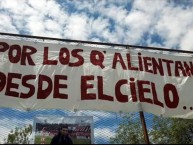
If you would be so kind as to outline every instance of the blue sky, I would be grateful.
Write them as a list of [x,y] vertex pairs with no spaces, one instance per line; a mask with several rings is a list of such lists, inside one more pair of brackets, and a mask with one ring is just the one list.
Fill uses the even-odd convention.
[[69,39],[83,40],[104,42],[139,45],[160,47],[187,50],[193,50],[193,43],[191,39],[193,35],[193,21],[192,17],[193,13],[193,2],[185,0],[162,0],[164,1],[156,0],[118,0],[120,1],[112,0],[88,0],[90,1],[82,0],[77,1],[75,0],[55,0],[57,1],[49,0],[42,0],[38,1],[30,0],[26,1],[22,0],[17,0],[10,2],[10,0],[0,0],[0,31],[3,32],[33,35],[55,37]]
[[[88,0],[27,0],[0,0],[0,32],[20,34],[41,36],[80,40],[126,44],[156,47],[185,50],[193,51],[193,1],[189,0]],[[16,110],[8,109],[0,109],[0,116],[3,118],[0,122],[0,142],[6,136],[9,131],[17,125],[32,123],[34,116],[39,113],[42,114],[50,114],[46,111],[31,112],[30,114]],[[89,112],[88,115],[94,115],[96,131],[95,136],[98,140],[103,140],[105,142],[105,137],[113,136],[117,124],[120,120],[119,115],[115,114],[100,112]],[[62,111],[53,112],[52,110],[51,114],[57,113],[61,115],[69,115]],[[116,122],[113,127],[107,125],[113,122]],[[104,120],[110,118],[109,122]],[[74,112],[70,112],[71,116]],[[80,114],[85,112],[79,112]]]

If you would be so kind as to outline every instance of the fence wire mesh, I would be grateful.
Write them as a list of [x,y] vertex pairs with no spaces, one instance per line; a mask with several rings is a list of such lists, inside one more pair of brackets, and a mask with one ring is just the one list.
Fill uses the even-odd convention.
[[[26,126],[30,125],[34,126],[34,118],[37,116],[64,116],[62,117],[69,116],[92,116],[93,118],[94,139],[94,144],[107,144],[111,143],[110,140],[115,137],[116,132],[119,126],[123,121],[123,117],[126,116],[126,113],[116,113],[100,111],[96,111],[88,110],[79,111],[73,112],[75,111],[61,110],[54,110],[56,109],[48,110],[26,111],[17,110],[15,109],[5,108],[1,108],[0,111],[1,120],[0,121],[0,140],[2,144],[7,143],[8,135],[9,134],[13,131],[14,134],[15,128],[23,128]],[[148,131],[151,130],[152,126],[153,115],[148,113],[144,114]],[[129,119],[135,120],[140,120],[139,114],[138,112],[137,112],[133,114],[136,114]],[[29,140],[33,142],[33,138],[29,136]]]
[[[119,128],[124,122],[126,126],[128,126],[132,125],[130,123],[137,122],[138,121],[140,122],[140,119],[139,112],[133,112],[134,116],[133,114],[129,119],[128,117],[128,122],[125,123],[124,117],[132,113],[123,113],[121,112],[117,113],[101,111],[87,110],[80,110],[76,111],[62,110],[55,109],[49,110],[37,110],[23,111],[15,109],[7,108],[0,108],[0,117],[1,115],[0,124],[0,143],[7,143],[8,138],[9,134],[13,134],[16,128],[22,128],[29,125],[34,125],[34,118],[37,116],[45,116],[43,115],[55,116],[57,115],[65,117],[66,116],[92,116],[93,118],[94,139],[93,143],[96,144],[107,144],[112,143],[111,141],[118,135],[117,133]],[[88,46],[115,49],[126,49],[123,47],[117,47],[109,46],[93,44],[89,44],[83,43],[85,44],[74,42],[66,42],[51,40],[47,40],[28,38],[24,38],[9,36],[1,36],[0,34],[0,38],[7,39],[24,40],[36,42],[44,42],[62,44],[68,44]],[[145,121],[146,121],[147,129],[150,141],[151,142],[152,142],[150,132],[152,131],[153,127],[153,121],[154,115],[150,113],[144,113]],[[170,54],[171,52],[167,51],[166,52],[162,52],[157,50],[153,51],[156,53],[166,53]],[[145,142],[142,129],[141,128],[143,144]],[[139,51],[144,51],[144,50],[137,48],[133,48]],[[33,137],[29,136],[29,140],[33,140]],[[181,55],[183,54],[177,53],[175,54],[177,55]],[[139,123],[139,124],[136,125],[142,126],[143,125]],[[125,136],[127,136],[127,132],[125,132]],[[185,54],[187,55],[191,55],[192,57],[192,54]],[[134,122],[130,122],[131,119]],[[151,52],[154,50],[150,50]],[[172,52],[172,54],[176,53]]]

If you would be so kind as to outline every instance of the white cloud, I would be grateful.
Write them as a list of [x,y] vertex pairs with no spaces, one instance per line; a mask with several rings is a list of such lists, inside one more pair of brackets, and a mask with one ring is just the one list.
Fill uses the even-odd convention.
[[2,14],[0,14],[0,31],[3,32],[7,32],[18,33],[18,31],[14,25],[12,25],[12,20],[9,16]]
[[161,12],[166,5],[167,3],[167,1],[153,0],[144,0],[146,1],[142,0],[135,0],[133,4],[133,9],[138,10],[139,10],[146,13],[146,14],[154,16],[152,15],[160,15],[160,10]]
[[128,41],[129,41],[134,44],[139,43],[144,33],[147,32],[150,26],[151,22],[150,20],[151,20],[149,16],[142,12],[138,11],[133,11],[125,18],[125,22],[128,27],[128,32],[127,30],[126,35],[128,39]]
[[44,33],[45,29],[43,19],[40,17],[34,16],[32,16],[28,19],[29,23],[27,23],[27,28],[31,31],[32,35],[44,35]]
[[109,128],[98,128],[94,129],[94,132],[95,140],[99,140],[100,142],[100,139],[103,139],[108,141],[110,138],[114,137],[116,133],[115,132],[115,128],[113,127]]
[[88,25],[88,21],[87,16],[83,14],[84,15],[78,14],[73,14],[71,15],[70,15],[68,20],[67,23],[66,27],[64,31],[64,35],[68,38],[71,38],[80,40],[84,40],[88,39],[88,36],[89,30],[87,29]]
[[50,1],[44,0],[38,1],[38,2],[34,0],[28,0],[28,4],[35,10],[39,12],[41,13],[39,14],[44,14],[44,15],[48,13],[48,11],[51,11],[53,7],[54,7],[56,3],[52,3],[53,5],[48,4],[50,3]]
[[187,31],[187,32],[183,38],[182,39],[180,44],[180,48],[183,48],[181,49],[186,50],[193,51],[193,44],[192,40],[193,36],[193,29],[189,30],[191,31]]
[[45,20],[44,24],[45,22],[45,28],[51,31],[55,31],[56,29],[57,32],[60,31],[60,26],[57,22],[50,19],[46,19],[48,20]]
[[15,1],[11,2],[7,0],[1,0],[0,4],[1,8],[3,8],[9,10],[15,15],[21,14],[25,11],[23,11],[25,3],[24,2],[23,4],[24,0],[19,1]]
[[157,24],[155,27],[155,29],[160,36],[165,39],[165,45],[169,47],[177,47],[180,43],[181,39],[186,36],[187,31],[192,30],[193,28],[193,21],[191,18],[191,17],[193,14],[193,9],[184,9],[181,7],[172,7],[172,5],[168,5],[162,12],[162,15],[157,23]]
[[108,29],[109,25],[109,23],[108,19],[102,18],[103,17],[99,17],[95,19],[91,19],[90,22],[91,28],[93,33],[96,33],[100,38],[101,33],[106,29]]
[[[23,0],[19,1],[15,1],[12,3],[6,0],[2,0],[0,4],[1,8],[5,11],[3,15],[5,17],[6,15],[7,19],[5,22],[8,24],[6,26],[4,22],[4,24],[7,28],[6,32],[14,33],[18,33],[18,31],[24,31],[29,33],[33,35],[38,35],[54,37],[53,36],[61,37],[63,32],[63,25],[67,22],[66,20],[68,16],[64,10],[57,2],[53,1],[49,1],[43,0],[37,4],[37,2],[33,1],[25,1]],[[2,29],[6,29],[4,28],[2,27]]]
[[[193,21],[191,18],[193,14],[193,6],[189,2],[187,6],[183,3],[177,4],[173,1],[145,0],[126,1],[122,0],[118,2],[115,0],[100,1],[96,0],[92,1],[68,1],[60,3],[57,1],[45,0],[41,0],[41,2],[37,2],[33,0],[26,1],[24,0],[16,0],[10,3],[8,0],[2,0],[0,3],[1,10],[0,17],[2,21],[0,23],[0,31],[12,33],[20,33],[18,32],[28,33],[32,35],[37,35],[53,37],[59,37],[71,39],[88,40],[94,40],[115,43],[121,43],[133,45],[135,44],[140,45],[144,43],[153,46],[159,46],[171,48],[179,47],[186,50],[191,50],[193,42],[189,41],[193,27]],[[154,39],[153,35],[158,35],[161,39],[159,40]],[[67,6],[72,5],[74,11],[71,11],[71,7]]]
[[118,6],[111,4],[109,6],[104,8],[105,9],[100,8],[100,12],[102,16],[103,15],[114,20],[116,23],[121,24],[122,24],[128,12],[124,7],[124,5],[122,6]]

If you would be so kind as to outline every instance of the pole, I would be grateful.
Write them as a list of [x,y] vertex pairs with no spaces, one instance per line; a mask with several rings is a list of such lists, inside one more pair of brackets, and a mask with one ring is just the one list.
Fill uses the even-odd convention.
[[148,135],[146,125],[143,111],[138,112],[140,113],[140,117],[142,125],[143,132],[145,141],[146,144],[150,144]]

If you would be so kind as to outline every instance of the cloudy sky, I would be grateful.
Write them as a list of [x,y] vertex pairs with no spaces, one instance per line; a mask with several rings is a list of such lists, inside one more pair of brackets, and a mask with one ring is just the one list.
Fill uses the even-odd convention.
[[[150,46],[193,51],[193,1],[189,0],[0,0],[0,32],[40,36],[63,38],[64,39],[70,39],[92,41],[111,43],[116,43],[133,45]],[[32,122],[33,113],[32,115],[27,117],[24,114],[17,111],[0,109],[0,114],[4,117],[0,121],[0,142],[6,136],[10,129],[14,127],[6,124],[8,123],[17,125],[22,123],[27,124]],[[105,138],[105,135],[109,137],[114,135],[115,127],[104,127],[104,123],[98,125],[95,131],[95,135],[97,139]],[[95,118],[95,123],[106,115],[96,112],[101,117]],[[115,118],[117,117],[109,114],[108,118]],[[19,113],[16,118],[11,118],[13,117],[15,113]],[[106,134],[96,133],[100,131]],[[20,119],[21,115],[25,120]]]
[[105,42],[149,46],[169,48],[174,49],[193,50],[193,43],[192,39],[193,35],[193,1],[189,0],[111,0],[0,0],[0,32],[44,36],[55,37],[69,39],[83,40]]

